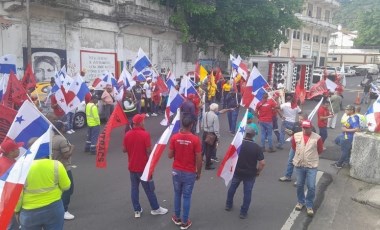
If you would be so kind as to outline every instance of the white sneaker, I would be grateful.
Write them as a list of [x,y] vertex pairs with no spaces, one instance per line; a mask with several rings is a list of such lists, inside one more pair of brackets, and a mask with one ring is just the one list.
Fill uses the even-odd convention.
[[149,117],[149,115],[150,114],[146,113],[146,117]]
[[163,215],[167,213],[168,213],[168,209],[161,207],[160,207],[156,210],[151,210],[151,214],[154,215]]
[[141,207],[141,211],[135,211],[135,218],[140,218],[141,216],[141,212],[142,214],[143,210]]
[[72,134],[72,132],[73,131],[69,130],[65,132],[68,134]]
[[157,116],[157,114],[156,113],[152,113],[151,116]]
[[64,219],[67,220],[71,220],[75,218],[76,217],[67,211],[64,213]]
[[73,133],[75,133],[75,131],[73,129],[69,130]]

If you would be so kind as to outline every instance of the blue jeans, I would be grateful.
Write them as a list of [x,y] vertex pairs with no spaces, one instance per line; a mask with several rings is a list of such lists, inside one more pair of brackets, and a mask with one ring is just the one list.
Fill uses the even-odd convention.
[[327,127],[319,127],[319,134],[321,137],[323,141],[324,143],[326,139],[327,139],[328,135]]
[[[298,203],[306,205],[307,208],[313,208],[313,204],[315,196],[316,179],[317,169],[317,168],[296,167],[297,181],[297,195]],[[308,189],[307,194],[305,199],[305,193],[304,188],[305,182]]]
[[277,141],[280,142],[280,133],[278,129],[278,120],[277,115],[276,115],[272,117],[273,128],[273,132],[274,132],[277,138]]
[[70,202],[70,198],[73,193],[74,189],[74,183],[72,174],[71,170],[68,170],[67,173],[69,178],[71,182],[70,188],[62,193],[62,200],[65,212],[68,211],[68,207]]
[[350,155],[352,147],[352,140],[342,138],[341,141],[341,156],[337,163],[340,166],[342,166],[343,163],[345,163],[349,164]]
[[135,104],[136,108],[136,112],[139,114],[141,113],[141,99],[136,99],[136,103]]
[[88,127],[87,134],[87,138],[86,142],[85,151],[96,152],[96,146],[100,131],[100,126],[95,126],[91,127]]
[[182,217],[181,219],[183,223],[187,223],[188,219],[189,219],[189,215],[191,203],[191,199],[192,193],[196,178],[196,173],[187,172],[183,171],[175,170],[173,168],[172,175],[174,191],[174,212],[176,217],[179,218],[181,217],[181,203],[182,199],[180,198],[183,198],[183,207],[182,205],[183,212]]
[[279,146],[281,147],[285,142],[285,138],[286,134],[285,129],[289,129],[292,130],[293,126],[294,128],[295,122],[291,122],[287,121],[284,120],[282,123],[280,131],[280,141],[278,145]]
[[45,230],[62,230],[64,225],[64,209],[62,201],[58,200],[44,207],[39,208],[30,210],[26,210],[22,209],[20,213],[20,222],[22,230],[41,230],[42,228]]
[[293,159],[295,155],[295,152],[291,146],[289,153],[289,156],[286,170],[285,175],[285,177],[290,178],[291,178],[293,171],[294,167],[293,163]]
[[141,175],[142,177],[142,172],[140,173],[134,172],[130,172],[131,186],[131,197],[133,205],[134,211],[141,211],[141,206],[139,200],[139,184],[141,183],[149,202],[152,210],[156,210],[161,206],[159,206],[155,192],[155,186],[153,180],[151,180],[147,182],[140,180]]
[[273,148],[272,134],[273,130],[273,123],[271,122],[259,122],[261,131],[261,145],[264,150],[265,148],[265,140],[268,139],[269,148]]
[[242,214],[247,214],[251,201],[252,192],[255,181],[255,177],[251,178],[240,178],[235,175],[234,175],[231,181],[231,184],[227,194],[226,207],[227,207],[231,208],[233,204],[233,199],[236,191],[242,180],[243,182],[243,195],[244,193],[243,199],[243,203],[241,207],[240,212]]
[[72,112],[67,113],[64,117],[64,120],[66,124],[65,125],[66,131],[72,130],[73,129],[73,125],[74,113]]
[[341,144],[344,138],[344,136],[345,135],[341,134],[337,136],[334,141],[336,145],[337,144],[339,146],[341,146]]
[[364,101],[366,105],[367,104],[368,104],[370,93],[368,92],[363,92],[363,95],[361,99],[360,104],[363,104]]
[[229,111],[227,113],[228,120],[229,126],[229,130],[231,133],[235,133],[236,131],[236,124],[238,116],[239,110],[238,108],[233,109],[235,110]]

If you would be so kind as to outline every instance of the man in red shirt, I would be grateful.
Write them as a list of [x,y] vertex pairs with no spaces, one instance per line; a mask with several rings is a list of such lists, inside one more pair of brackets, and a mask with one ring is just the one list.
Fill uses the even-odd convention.
[[273,129],[273,116],[274,110],[278,109],[277,108],[277,104],[272,100],[268,100],[268,95],[266,92],[263,96],[262,100],[257,104],[255,112],[258,118],[261,131],[261,147],[263,148],[263,152],[266,152],[265,145],[265,140],[268,139],[269,145],[269,151],[267,152],[275,152],[274,148],[273,147],[272,135]]
[[148,156],[151,151],[151,140],[150,135],[144,128],[144,124],[145,114],[136,114],[132,119],[133,124],[133,128],[126,133],[124,138],[123,145],[123,151],[128,154],[128,168],[130,172],[131,186],[131,196],[135,214],[135,218],[140,218],[143,210],[140,205],[139,198],[139,184],[141,184],[146,194],[152,209],[151,212],[152,215],[161,215],[165,214],[169,211],[164,208],[159,206],[156,195],[154,191],[154,184],[153,180],[146,182],[140,180],[146,164],[148,160]]
[[[170,159],[174,158],[172,171],[174,190],[174,213],[172,220],[176,225],[180,225],[180,229],[188,229],[192,223],[189,219],[189,214],[192,191],[196,180],[200,179],[202,165],[201,144],[199,137],[191,133],[192,126],[194,125],[192,118],[188,116],[182,119],[182,130],[178,133],[172,136],[170,140],[170,144],[168,156]],[[182,219],[180,218],[181,210],[181,203],[183,204],[183,210]],[[183,196],[183,202],[180,201]]]
[[318,116],[318,120],[319,134],[322,138],[322,140],[324,143],[328,136],[327,127],[328,122],[328,118],[332,118],[334,116],[330,113],[329,108],[329,102],[326,98],[326,100],[324,100],[322,104],[318,110],[317,114]]
[[12,140],[8,138],[6,138],[2,143],[0,147],[0,151],[2,154],[0,157],[0,176],[1,176],[17,161],[15,160],[19,155],[20,151],[19,148],[25,143],[19,142],[21,143],[17,143]]

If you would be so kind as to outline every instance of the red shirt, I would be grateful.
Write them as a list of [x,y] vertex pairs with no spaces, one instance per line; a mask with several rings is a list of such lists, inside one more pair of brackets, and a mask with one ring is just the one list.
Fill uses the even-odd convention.
[[0,176],[2,176],[16,161],[13,159],[8,158],[4,156],[1,156],[0,159]]
[[318,115],[318,127],[324,128],[322,127],[327,127],[328,119],[326,119],[322,120],[321,117],[325,117],[330,115],[330,111],[325,107],[324,106],[320,106],[320,108],[319,108],[317,113]]
[[262,122],[272,122],[273,112],[274,114],[273,110],[275,110],[276,104],[273,100],[268,100],[265,102],[259,102],[256,107],[256,110],[258,114],[258,120]]
[[65,115],[65,113],[62,109],[57,103],[57,101],[55,95],[52,95],[51,98],[51,106],[53,109],[54,114],[58,117],[63,117],[61,116]]
[[170,142],[170,150],[174,151],[173,169],[189,172],[196,172],[196,154],[201,154],[201,144],[199,138],[195,135],[190,132],[179,132],[171,137]]
[[128,156],[128,167],[129,171],[134,172],[140,173],[144,171],[145,166],[148,160],[148,155],[147,150],[151,145],[151,140],[150,135],[144,128],[136,127],[126,133],[124,139],[123,144],[124,148],[127,152]]

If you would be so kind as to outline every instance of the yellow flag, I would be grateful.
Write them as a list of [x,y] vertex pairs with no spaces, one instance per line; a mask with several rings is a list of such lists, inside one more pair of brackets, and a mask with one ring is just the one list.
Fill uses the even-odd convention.
[[199,71],[199,77],[201,82],[203,82],[203,81],[207,76],[208,73],[206,69],[201,65],[200,64]]

